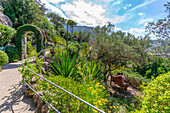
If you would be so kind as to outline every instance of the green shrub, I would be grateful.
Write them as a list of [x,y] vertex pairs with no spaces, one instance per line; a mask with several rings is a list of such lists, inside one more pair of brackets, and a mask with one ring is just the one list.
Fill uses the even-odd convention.
[[[60,76],[55,76],[51,75],[50,77],[46,76],[46,78],[56,84],[77,96],[86,101],[90,103],[100,109],[104,110],[105,105],[108,101],[106,97],[108,94],[104,86],[99,84],[101,83],[92,83],[88,85],[86,83],[82,83],[76,82],[70,77],[64,78],[66,77]],[[40,85],[36,88],[40,90],[40,91],[45,90],[46,92],[45,96],[43,98],[48,101],[53,103],[51,104],[56,107],[60,112],[66,112],[64,113],[70,112],[74,113],[79,112],[83,113],[87,112],[92,113],[90,112],[95,112],[95,110],[93,110],[85,104],[64,92],[53,86],[45,81],[43,81],[43,80],[38,83]],[[52,109],[51,113],[53,111]]]
[[27,41],[27,57],[29,58],[33,56],[36,56],[37,54],[36,49],[34,49],[31,43],[31,41]]
[[0,66],[4,65],[4,64],[8,63],[8,55],[4,52],[0,50]]
[[0,35],[0,47],[5,46],[11,42],[13,37],[15,34],[15,29],[12,28],[8,26],[0,24],[0,31],[2,35],[1,37]]
[[76,41],[72,42],[70,42],[69,41],[68,50],[72,57],[75,53],[78,53],[79,49],[80,51],[81,45]]
[[31,54],[34,50],[33,49],[33,45],[32,47],[31,41],[27,41],[27,54]]
[[12,46],[7,46],[5,49],[6,52],[9,58],[10,63],[11,62],[14,62],[19,60],[19,56],[16,48]]
[[160,75],[145,87],[143,84],[143,89],[144,87],[143,94],[144,92],[143,99],[141,100],[142,102],[142,106],[140,110],[141,111],[136,111],[142,113],[148,113],[146,112],[153,113],[168,113],[166,112],[170,111],[170,106],[169,108],[170,104],[169,100],[170,94],[170,72],[166,73],[168,74],[164,74]]

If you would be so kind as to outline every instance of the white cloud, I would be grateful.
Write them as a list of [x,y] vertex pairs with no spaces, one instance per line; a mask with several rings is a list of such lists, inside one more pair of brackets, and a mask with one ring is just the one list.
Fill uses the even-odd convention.
[[144,36],[146,33],[145,34],[145,29],[143,28],[130,28],[130,29],[123,32],[128,32],[136,36],[136,37],[140,36]]
[[145,14],[141,12],[136,14],[140,15],[138,16],[141,16]]
[[158,0],[145,0],[144,3],[141,4],[136,6],[133,8],[127,11],[132,11],[145,6],[154,2]]
[[149,23],[144,23],[144,26],[147,26],[148,24]]
[[49,1],[53,2],[54,3],[58,3],[62,1],[65,1],[63,0],[56,0],[58,1],[52,0],[41,0],[41,2],[45,4],[45,7],[50,11],[48,12],[53,12],[60,15],[62,17],[66,19],[68,18],[63,14],[63,12],[61,10],[54,6],[50,4],[49,5]]
[[[125,30],[122,32],[130,33],[134,35],[135,37],[142,36],[143,37],[149,33],[147,32],[145,32],[145,28],[130,28],[129,30]],[[152,38],[150,39],[156,39],[158,37],[156,37],[152,34],[148,35]]]
[[125,10],[129,7],[131,7],[131,4],[126,4],[128,5],[124,6],[124,10]]
[[113,14],[113,19],[105,17],[104,14],[107,11],[101,6],[103,5],[98,5],[91,2],[88,2],[88,3],[83,0],[77,0],[79,1],[74,1],[71,5],[71,3],[62,4],[61,7],[61,9],[72,19],[74,20],[81,25],[95,26],[100,25],[100,26],[104,25],[108,22],[110,22],[114,24],[122,22],[126,20],[127,22],[129,17],[128,14],[122,16],[114,15]]
[[58,4],[60,2],[64,2],[66,0],[48,0],[46,1],[50,2],[54,4]]
[[120,31],[122,29],[118,27],[114,27],[116,28],[113,30],[118,31]]
[[154,20],[155,19],[149,18],[145,19],[143,19],[139,21],[138,25],[145,24],[146,26],[146,22],[150,22]]

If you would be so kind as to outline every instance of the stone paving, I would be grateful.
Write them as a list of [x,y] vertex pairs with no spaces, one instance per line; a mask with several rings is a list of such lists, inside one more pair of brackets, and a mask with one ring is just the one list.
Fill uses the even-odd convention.
[[18,71],[18,65],[20,65],[20,63],[18,62],[16,63],[11,63],[7,64],[2,67],[2,72],[0,72],[0,113],[34,113],[36,107],[33,103],[33,102],[32,98],[28,97],[25,96],[23,91],[22,84],[18,82],[22,80],[22,78]]

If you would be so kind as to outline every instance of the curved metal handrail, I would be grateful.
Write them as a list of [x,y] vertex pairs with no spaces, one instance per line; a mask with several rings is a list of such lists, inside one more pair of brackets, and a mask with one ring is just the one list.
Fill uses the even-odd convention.
[[[50,81],[38,74],[33,71],[26,66],[25,67],[24,63],[22,63],[23,69],[26,68],[28,68],[28,70],[38,76],[42,79],[48,82],[58,88],[70,95],[74,97],[80,101],[84,103],[94,109],[101,113],[105,113],[105,112],[97,108],[91,104],[80,98],[68,91],[59,86],[54,83]],[[23,81],[27,86],[33,90],[33,92],[35,92],[42,100],[42,97],[34,90],[33,89],[30,85],[25,82],[25,78],[23,76]],[[61,113],[59,111],[48,102],[45,100],[44,100],[47,104],[51,106],[57,113]],[[44,51],[45,49],[41,51],[38,53],[38,54]],[[23,85],[24,87],[24,84]]]

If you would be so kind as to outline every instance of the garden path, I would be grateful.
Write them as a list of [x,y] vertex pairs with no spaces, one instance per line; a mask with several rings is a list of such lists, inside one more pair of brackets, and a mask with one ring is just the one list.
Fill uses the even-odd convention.
[[19,74],[18,69],[18,65],[22,64],[19,62],[15,63],[10,63],[3,66],[2,67],[2,72],[0,72],[0,113],[34,113],[34,112],[36,108],[37,107],[33,104],[33,100],[30,98],[25,96],[23,91],[22,84],[18,82],[22,80],[22,76]]

